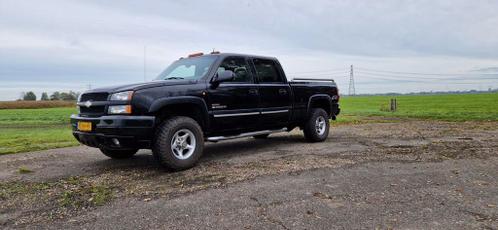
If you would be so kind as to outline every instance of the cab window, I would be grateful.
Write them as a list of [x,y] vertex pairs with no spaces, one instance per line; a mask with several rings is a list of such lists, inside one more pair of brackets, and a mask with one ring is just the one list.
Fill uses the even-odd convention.
[[272,60],[260,59],[253,59],[254,66],[256,71],[259,83],[285,83],[285,82],[277,67],[276,63]]
[[235,78],[231,81],[226,83],[251,83],[253,82],[248,63],[246,62],[245,58],[241,57],[226,57],[217,69],[218,73],[227,70],[229,70],[235,73]]

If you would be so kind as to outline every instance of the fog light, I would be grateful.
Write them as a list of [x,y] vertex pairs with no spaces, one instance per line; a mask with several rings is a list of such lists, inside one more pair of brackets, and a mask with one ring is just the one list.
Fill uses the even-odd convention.
[[131,114],[131,105],[117,105],[113,106],[109,106],[108,111],[109,114]]
[[113,145],[120,146],[120,143],[118,139],[116,138],[112,138],[112,142],[115,144]]

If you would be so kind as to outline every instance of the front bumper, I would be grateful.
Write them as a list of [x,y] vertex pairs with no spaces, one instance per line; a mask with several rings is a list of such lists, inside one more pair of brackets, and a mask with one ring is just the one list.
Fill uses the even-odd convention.
[[[87,117],[83,117],[76,115],[71,115],[71,123],[74,137],[81,143],[88,146],[100,148],[121,149],[150,148],[151,141],[155,123],[155,117],[151,116],[124,116],[120,115],[116,116]],[[79,121],[92,122],[92,131],[88,132],[79,131],[77,127]]]

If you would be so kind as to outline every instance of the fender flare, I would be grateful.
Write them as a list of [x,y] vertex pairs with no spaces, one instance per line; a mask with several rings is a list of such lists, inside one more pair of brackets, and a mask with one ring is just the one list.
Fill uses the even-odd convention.
[[209,118],[207,106],[205,102],[202,98],[194,96],[178,96],[176,97],[169,97],[161,98],[156,100],[151,104],[149,108],[148,113],[153,113],[157,112],[166,106],[181,104],[192,104],[198,107],[202,113],[201,116],[205,125],[208,126],[209,122]]
[[[329,104],[329,108],[331,108],[332,104],[332,98],[327,94],[314,94],[316,95],[312,95],[309,99],[307,107],[307,113],[308,117],[311,111],[311,106],[313,102],[317,100],[321,100],[325,99],[328,103]],[[331,115],[330,113],[329,116]]]

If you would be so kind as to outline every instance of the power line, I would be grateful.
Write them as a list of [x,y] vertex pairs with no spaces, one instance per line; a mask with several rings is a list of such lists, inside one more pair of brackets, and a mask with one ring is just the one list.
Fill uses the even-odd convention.
[[496,72],[495,74],[491,73],[428,73],[410,72],[403,72],[395,71],[379,70],[367,68],[356,68],[359,70],[363,70],[375,72],[389,73],[400,74],[419,75],[426,75],[443,76],[462,75],[496,75]]
[[[485,83],[483,82],[466,82],[451,80],[445,80],[443,79],[438,81],[434,80],[424,80],[404,79],[396,79],[386,78],[375,76],[370,75],[358,74],[364,79],[368,79],[384,81],[390,83],[411,83],[432,84],[445,84],[449,85],[456,84],[468,84],[466,85]],[[373,84],[376,82],[365,82],[363,81],[359,84]],[[460,79],[463,80],[472,80],[470,79]],[[487,80],[494,80],[492,79],[484,79]]]
[[349,75],[349,71],[342,71],[340,72],[334,72],[322,73],[306,74],[299,74],[291,73],[288,75],[293,75],[305,77],[308,76],[317,76],[334,75],[341,74],[347,76],[345,75]]
[[358,71],[356,72],[363,75],[372,76],[387,77],[392,79],[399,80],[404,79],[419,80],[427,80],[438,81],[451,80],[451,81],[458,80],[498,80],[498,75],[497,73],[496,77],[484,76],[476,76],[471,78],[467,76],[454,77],[444,78],[429,77],[411,76],[398,75],[384,74],[374,73],[366,71]]
[[341,69],[332,69],[324,70],[310,71],[296,72],[292,72],[288,74],[299,74],[316,73],[321,73],[328,72],[326,73],[333,72],[347,72],[347,70],[343,68],[339,68]]

